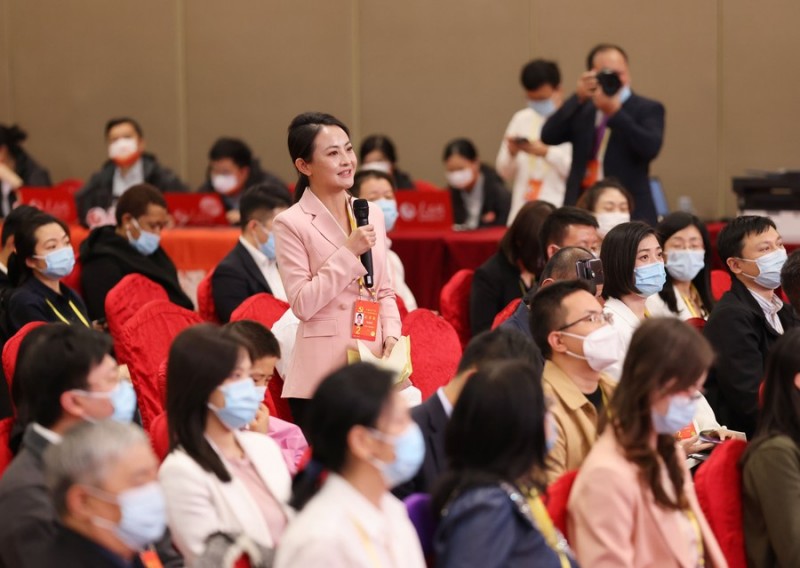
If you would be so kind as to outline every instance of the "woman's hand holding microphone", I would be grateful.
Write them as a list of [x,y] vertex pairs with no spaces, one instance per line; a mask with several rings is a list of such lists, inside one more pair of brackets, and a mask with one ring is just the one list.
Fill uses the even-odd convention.
[[358,257],[370,250],[376,243],[376,232],[374,226],[370,224],[359,227],[353,230],[345,243],[345,247]]

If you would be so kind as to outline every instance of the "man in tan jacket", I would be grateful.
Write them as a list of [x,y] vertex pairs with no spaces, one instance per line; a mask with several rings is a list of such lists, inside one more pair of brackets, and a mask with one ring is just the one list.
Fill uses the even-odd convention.
[[534,339],[546,360],[543,375],[544,390],[551,403],[550,410],[557,432],[557,440],[547,455],[547,479],[550,484],[565,472],[579,467],[596,440],[598,425],[614,389],[614,380],[600,371],[618,359],[622,346],[614,328],[608,324],[608,318],[586,282],[573,280],[555,283],[542,289],[533,299],[531,307],[531,328]]

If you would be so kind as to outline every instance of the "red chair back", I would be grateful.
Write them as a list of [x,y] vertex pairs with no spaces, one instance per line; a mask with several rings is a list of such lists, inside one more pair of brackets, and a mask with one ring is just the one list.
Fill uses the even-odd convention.
[[702,332],[706,324],[706,320],[702,318],[698,317],[692,317],[694,318],[689,318],[684,322],[701,332]]
[[463,347],[467,344],[471,336],[469,312],[469,303],[472,280],[474,275],[474,270],[468,269],[461,269],[455,273],[443,287],[440,293],[440,311],[443,318],[449,322],[456,331]]
[[167,358],[172,340],[183,330],[193,325],[203,323],[199,315],[165,300],[151,301],[141,308],[123,327],[115,345],[118,354],[123,353],[129,369],[132,383],[136,391],[139,408],[142,416],[143,426],[147,431],[152,420],[164,410],[161,390],[158,385],[158,371],[160,366]]
[[212,289],[212,279],[214,271],[212,268],[199,283],[197,289],[197,297],[198,311],[203,320],[212,323],[220,323],[216,310],[213,298]]
[[711,281],[712,295],[716,301],[720,300],[723,295],[731,288],[731,276],[726,270],[713,269],[710,276]]
[[14,456],[9,447],[9,443],[15,419],[11,417],[8,417],[0,420],[0,479],[4,472],[13,459]]
[[510,318],[515,312],[519,306],[523,298],[517,298],[513,300],[495,316],[491,328],[493,330],[500,326],[504,322]]
[[405,303],[399,295],[396,295],[396,301],[401,321],[405,319],[409,312],[407,308]]
[[169,442],[168,425],[166,412],[162,412],[152,420],[148,432],[154,452],[160,461],[163,461],[169,453]]
[[747,564],[743,532],[742,491],[742,477],[739,463],[747,444],[743,441],[731,439],[716,447],[707,461],[699,467],[694,479],[695,488],[699,503],[728,563],[730,568],[746,568]]
[[[168,296],[165,290],[159,285],[141,274],[129,274],[124,277],[107,293],[104,304],[109,330],[116,343],[118,342],[124,325],[145,305],[153,300],[168,301]],[[120,358],[120,362],[127,363],[124,358]]]
[[77,179],[66,179],[54,185],[53,189],[63,190],[73,196],[82,188],[84,184],[83,180]]
[[250,320],[254,320],[269,328],[270,328],[279,320],[290,307],[288,303],[278,299],[267,293],[260,293],[250,297],[243,302],[232,312],[230,321]]
[[24,326],[5,343],[2,350],[2,364],[8,387],[10,394],[12,391],[13,381],[20,345],[29,332],[36,328],[46,324],[46,322],[39,321],[30,322]]
[[70,226],[78,223],[78,215],[76,203],[73,194],[62,188],[21,187],[18,191],[19,199],[19,203],[33,206],[61,220]]
[[546,506],[549,515],[554,524],[568,540],[567,529],[567,507],[569,496],[579,470],[573,470],[564,473],[554,482],[548,487],[546,497]]
[[413,385],[421,391],[423,400],[433,395],[438,388],[446,384],[455,374],[462,351],[457,333],[447,321],[430,310],[419,308],[409,313],[402,325],[402,334],[411,337],[411,357],[413,369],[410,379]]

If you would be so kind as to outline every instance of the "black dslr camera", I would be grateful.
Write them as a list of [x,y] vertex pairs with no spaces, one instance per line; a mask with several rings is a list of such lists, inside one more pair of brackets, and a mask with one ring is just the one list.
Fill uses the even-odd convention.
[[597,73],[596,78],[604,94],[610,97],[615,95],[622,87],[622,82],[618,73],[609,69],[602,69]]

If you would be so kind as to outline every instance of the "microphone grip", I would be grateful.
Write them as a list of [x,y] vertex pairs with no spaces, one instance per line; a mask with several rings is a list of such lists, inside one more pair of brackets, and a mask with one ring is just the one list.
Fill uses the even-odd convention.
[[[353,211],[357,227],[365,226],[369,224],[368,214],[369,208],[368,202],[363,199],[356,199],[353,203]],[[374,285],[374,278],[372,254],[370,250],[360,255],[361,264],[366,268],[367,273],[363,278],[364,284],[366,288],[372,288]]]
[[372,252],[368,250],[366,253],[362,254],[360,258],[363,266],[367,269],[367,274],[363,278],[364,284],[366,288],[372,288],[374,285],[373,271]]

